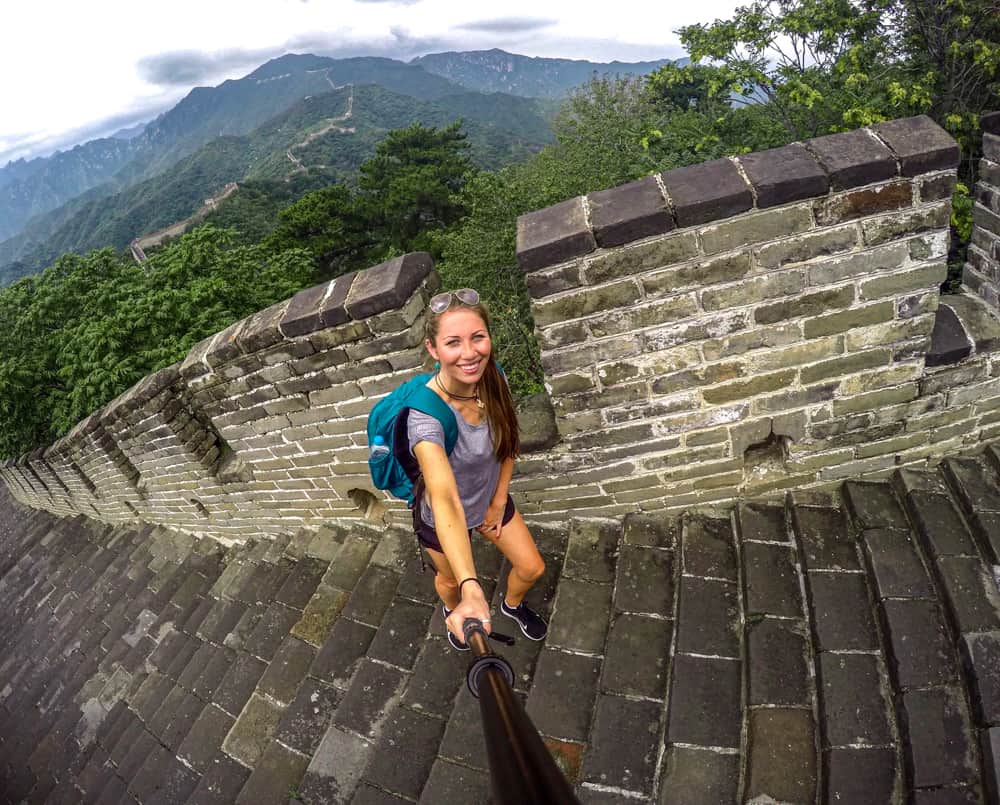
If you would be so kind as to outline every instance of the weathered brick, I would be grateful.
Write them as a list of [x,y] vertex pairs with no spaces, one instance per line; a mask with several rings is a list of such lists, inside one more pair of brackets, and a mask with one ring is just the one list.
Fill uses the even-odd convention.
[[901,725],[906,741],[905,747],[915,787],[927,787],[977,781],[978,765],[963,694],[959,688],[948,687],[906,692],[902,696]]
[[582,274],[583,264],[581,260],[564,264],[551,269],[532,272],[525,276],[525,281],[530,294],[533,298],[538,299],[566,290],[579,287],[584,283]]
[[779,210],[771,210],[756,212],[700,230],[704,252],[709,255],[732,250],[751,243],[762,243],[809,230],[813,227],[812,215],[808,205],[803,204]]
[[811,711],[804,709],[774,709],[750,710],[748,740],[750,748],[746,797],[752,801],[758,798],[781,802],[815,802],[818,774],[814,734],[815,730]]
[[753,313],[756,324],[771,324],[802,316],[814,316],[831,310],[850,306],[854,301],[854,287],[844,286],[840,288],[818,291],[787,300],[758,307]]
[[739,661],[718,658],[696,657],[679,654],[675,656],[669,704],[667,742],[736,748],[740,746],[741,709],[740,704],[741,670]]
[[821,227],[910,207],[913,203],[913,189],[910,182],[904,180],[868,188],[855,190],[839,195],[835,195],[816,203],[815,211],[817,222]]
[[947,273],[947,266],[943,261],[939,264],[931,265],[912,270],[870,280],[860,283],[859,298],[865,301],[877,299],[887,296],[912,293],[922,289],[932,289],[937,287],[945,280]]
[[698,256],[697,238],[693,232],[680,232],[655,240],[620,249],[596,256],[586,261],[584,269],[584,275],[588,284],[595,284],[618,278],[672,265]]
[[[592,334],[597,338],[624,333],[690,317],[699,313],[695,294],[673,296],[667,299],[641,305],[633,305],[590,320],[586,323]],[[613,305],[610,304],[597,309],[602,310]]]
[[786,271],[764,276],[749,278],[736,285],[707,289],[701,292],[702,307],[707,311],[713,311],[737,307],[768,299],[793,294],[801,290],[805,285],[805,275],[801,272]]
[[663,350],[694,341],[710,338],[718,338],[747,328],[749,324],[749,315],[743,311],[735,313],[727,313],[689,323],[678,324],[652,330],[645,334],[646,349],[654,351]]
[[888,350],[869,350],[821,362],[802,368],[800,372],[801,382],[810,383],[831,377],[847,375],[888,365],[892,353]]
[[588,253],[596,249],[596,243],[587,223],[582,196],[519,217],[517,223],[517,258],[520,269],[526,273],[574,258]]
[[542,364],[546,374],[563,374],[602,362],[640,354],[643,350],[642,339],[636,336],[622,336],[601,341],[544,353],[542,357]]
[[834,283],[857,276],[873,276],[902,265],[908,254],[908,246],[904,243],[893,243],[840,257],[824,260],[809,268],[809,285],[822,285]]
[[936,170],[954,169],[957,165],[959,157],[959,150],[957,144],[944,130],[925,115],[899,119],[876,124],[870,128],[882,140],[888,145],[899,161],[901,173],[905,176],[913,176]]
[[878,643],[863,575],[851,573],[809,573],[810,605],[819,651],[876,649]]
[[806,705],[810,704],[811,690],[810,670],[807,661],[809,650],[808,641],[800,622],[765,617],[748,619],[746,629],[749,688],[749,705]]
[[703,397],[706,403],[715,405],[742,399],[769,391],[776,391],[787,387],[793,382],[797,373],[793,370],[783,370],[729,383],[710,389],[706,389],[703,393]]
[[894,307],[891,300],[845,311],[819,316],[805,321],[803,326],[805,338],[811,338],[845,332],[853,329],[881,323],[892,320],[894,313]]
[[589,203],[591,225],[598,245],[605,248],[613,247],[646,237],[664,233],[674,228],[674,222],[658,183],[652,176],[606,190],[591,193],[586,197]]
[[950,637],[942,614],[934,601],[918,600],[884,600],[880,609],[883,631],[887,638],[889,660],[896,684],[901,689],[924,687],[949,683],[955,680],[957,671]]
[[886,744],[892,741],[888,705],[884,697],[878,658],[871,654],[833,654],[825,651],[819,654],[817,666],[819,691],[821,703],[823,742],[825,747],[841,747],[862,744]]
[[931,230],[943,230],[949,225],[950,215],[950,203],[945,202],[883,216],[864,221],[861,225],[865,244],[871,246],[878,245],[900,237]]
[[641,282],[647,296],[655,296],[690,287],[705,287],[716,284],[735,281],[747,275],[751,267],[749,251],[741,251],[722,255],[697,263],[683,264],[666,270],[642,276]]
[[818,230],[764,245],[757,250],[757,261],[760,268],[771,269],[778,268],[787,263],[803,262],[820,256],[834,254],[852,249],[857,245],[857,229],[852,225],[835,228]]
[[815,154],[829,176],[831,187],[836,190],[841,190],[885,180],[896,176],[896,161],[887,148],[867,131],[861,130],[833,134],[805,141],[806,147]]
[[789,202],[821,195],[827,192],[829,183],[826,173],[801,143],[793,143],[789,145],[739,156],[739,161],[755,190],[757,207],[763,208],[781,205]]
[[661,174],[661,178],[669,196],[679,226],[686,227],[730,217],[749,210],[753,205],[753,198],[749,187],[732,161],[728,159],[718,159],[677,169]]

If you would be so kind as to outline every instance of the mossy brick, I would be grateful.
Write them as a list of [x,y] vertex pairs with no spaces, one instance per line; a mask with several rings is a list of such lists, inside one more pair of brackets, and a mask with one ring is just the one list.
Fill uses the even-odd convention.
[[594,251],[598,246],[588,225],[584,197],[577,197],[538,211],[519,216],[517,223],[516,248],[518,264],[525,273],[550,266]]
[[351,318],[358,321],[378,314],[403,307],[434,267],[431,256],[425,252],[414,252],[389,260],[358,273],[351,286],[344,303],[344,307]]
[[870,301],[890,296],[895,296],[912,293],[924,289],[932,289],[938,287],[947,277],[947,264],[942,260],[940,263],[925,266],[912,270],[898,273],[888,276],[861,282],[859,292],[859,298],[863,301]]
[[850,225],[807,233],[762,246],[757,251],[757,262],[760,267],[766,269],[778,268],[787,263],[795,263],[807,261],[821,256],[835,254],[849,250],[855,247],[858,241],[858,234],[854,225]]
[[892,320],[894,313],[894,304],[890,301],[883,302],[808,319],[804,322],[803,329],[806,338],[811,338],[845,332],[858,328],[886,322]]
[[675,224],[659,186],[654,176],[645,178],[609,189],[588,194],[591,227],[598,245],[603,248],[611,248],[639,239],[664,233],[673,229]]
[[846,332],[846,345],[848,352],[853,352],[880,346],[903,344],[929,336],[933,328],[935,317],[932,313],[905,320],[888,321]]
[[892,151],[898,160],[901,174],[905,176],[914,176],[932,171],[953,169],[957,167],[959,156],[958,146],[952,137],[926,115],[915,116],[885,122],[874,125],[871,129]]
[[699,255],[697,240],[694,232],[673,233],[665,237],[605,253],[591,258],[585,262],[584,276],[588,284],[595,284],[621,277],[633,275],[683,262]]
[[802,204],[779,210],[768,210],[751,213],[734,219],[700,229],[700,235],[704,251],[708,255],[733,250],[752,243],[762,243],[801,233],[813,228],[813,219],[810,206],[806,204]]
[[751,272],[750,251],[740,251],[722,255],[701,262],[682,265],[641,277],[641,284],[647,296],[656,296],[695,286],[702,287],[739,280]]
[[591,319],[587,323],[593,336],[599,338],[654,326],[668,322],[678,321],[695,315],[699,312],[696,298],[694,292],[640,305],[636,305]]
[[753,205],[752,193],[733,161],[728,159],[719,159],[680,168],[660,174],[670,200],[679,226],[686,227],[730,217],[749,210]]
[[525,276],[525,281],[531,298],[539,299],[563,291],[583,285],[583,261],[575,261],[549,269],[532,272]]
[[787,146],[741,155],[738,160],[755,191],[756,207],[763,209],[825,194],[830,186],[827,174],[801,143],[793,143]]
[[748,742],[750,747],[745,795],[748,801],[815,802],[819,775],[815,739],[816,730],[811,710],[792,708],[768,708],[753,710],[749,713]]
[[872,350],[846,355],[801,368],[800,378],[803,383],[811,383],[838,376],[842,376],[880,367],[886,367],[891,361],[891,351],[884,350]]
[[849,285],[833,289],[817,291],[793,298],[774,303],[759,306],[754,311],[754,319],[757,324],[764,325],[773,324],[790,319],[809,316],[815,316],[835,309],[848,307],[854,303],[854,287]]
[[225,752],[245,765],[253,767],[261,757],[284,711],[284,707],[262,696],[253,694],[223,743]]
[[816,157],[826,171],[833,190],[843,190],[887,180],[896,176],[896,160],[883,143],[871,135],[869,131],[863,129],[854,131],[832,134],[808,140],[804,144]]
[[[319,356],[311,360],[296,361],[291,367],[296,373],[303,374],[341,363],[346,353],[331,350],[333,348],[368,337],[372,334],[366,321],[349,321],[342,324],[310,333],[308,343],[314,347],[315,351],[322,352],[330,351],[330,356]],[[320,362],[319,357],[325,357],[324,361]]]
[[874,275],[901,266],[908,257],[908,246],[904,243],[894,243],[864,251],[824,260],[809,267],[809,284],[814,286],[831,284],[862,275]]
[[797,293],[805,286],[805,276],[804,272],[785,271],[768,275],[748,278],[734,285],[705,289],[701,294],[702,307],[707,311],[715,311],[748,305],[765,300]]
[[973,208],[973,222],[974,226],[983,228],[995,235],[1000,236],[1000,215],[996,214],[979,204],[975,204]]

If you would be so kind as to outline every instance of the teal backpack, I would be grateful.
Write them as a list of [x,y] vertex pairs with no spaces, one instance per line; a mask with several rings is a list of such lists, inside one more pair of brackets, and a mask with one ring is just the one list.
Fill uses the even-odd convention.
[[369,449],[369,469],[375,488],[383,489],[412,506],[414,484],[420,473],[418,462],[410,453],[407,429],[407,419],[410,410],[416,410],[433,417],[441,423],[444,431],[446,454],[451,455],[457,441],[458,429],[454,412],[438,395],[425,385],[434,373],[427,373],[415,377],[399,386],[375,405],[367,418],[367,437]]

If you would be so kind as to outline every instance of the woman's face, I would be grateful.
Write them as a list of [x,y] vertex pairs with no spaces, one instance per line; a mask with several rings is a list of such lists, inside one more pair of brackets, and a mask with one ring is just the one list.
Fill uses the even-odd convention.
[[476,384],[483,376],[491,352],[491,340],[484,320],[473,310],[466,308],[454,308],[440,316],[437,336],[433,345],[429,340],[424,343],[432,357],[440,363],[442,374],[446,380],[468,385]]

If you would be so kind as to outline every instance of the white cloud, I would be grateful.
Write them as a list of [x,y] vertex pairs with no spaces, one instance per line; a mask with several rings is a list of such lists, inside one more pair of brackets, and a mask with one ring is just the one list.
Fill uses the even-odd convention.
[[7,4],[0,36],[0,165],[13,156],[45,151],[96,131],[109,134],[115,121],[143,119],[165,109],[196,84],[214,84],[246,74],[268,59],[291,51],[335,56],[376,55],[405,59],[435,51],[501,48],[524,55],[630,61],[680,56],[681,52],[672,30],[682,25],[730,15],[738,0],[703,0],[698,5],[651,4],[646,0],[618,0],[613,16],[603,7],[574,0],[506,0],[501,15],[495,2],[439,0],[257,0],[249,4],[242,0],[94,0],[88,3],[69,3],[64,0],[36,0]]

